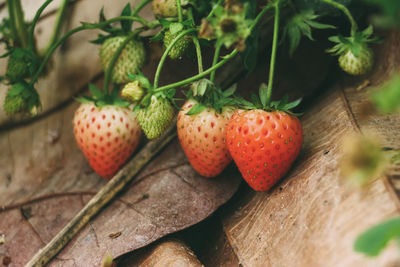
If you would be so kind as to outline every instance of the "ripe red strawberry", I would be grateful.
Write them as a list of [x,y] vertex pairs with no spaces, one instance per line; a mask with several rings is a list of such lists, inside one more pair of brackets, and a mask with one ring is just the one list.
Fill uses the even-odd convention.
[[233,112],[231,108],[227,107],[223,108],[221,113],[218,113],[214,108],[206,108],[198,114],[190,115],[185,114],[198,103],[194,100],[188,100],[184,105],[178,115],[177,128],[178,136],[182,147],[193,168],[201,175],[207,177],[214,177],[221,173],[224,169],[232,160],[225,142],[225,137],[226,127]]
[[283,176],[287,173],[291,165],[298,155],[302,146],[303,138],[302,126],[298,118],[281,111],[268,112],[260,109],[245,111],[239,111],[234,114],[229,122],[227,127],[226,140],[229,151],[244,178],[251,187],[257,191],[267,191]]
[[94,170],[102,177],[108,179],[112,177],[127,160],[132,154],[139,143],[141,135],[141,131],[134,113],[128,109],[118,106],[108,105],[101,107],[96,107],[94,103],[82,103],[75,113],[73,121],[74,129],[74,134],[79,147],[83,152]]

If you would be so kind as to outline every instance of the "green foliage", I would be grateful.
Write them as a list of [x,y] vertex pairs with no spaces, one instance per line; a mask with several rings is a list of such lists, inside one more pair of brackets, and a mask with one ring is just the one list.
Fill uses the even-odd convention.
[[367,3],[375,5],[380,8],[381,12],[381,14],[374,18],[374,22],[377,26],[386,27],[384,28],[391,27],[400,27],[400,1],[396,0],[360,0]]
[[384,84],[377,90],[372,93],[371,98],[372,101],[375,105],[378,110],[382,113],[388,113],[393,112],[400,111],[400,74],[395,74],[391,79]]
[[7,93],[3,106],[3,108],[7,114],[12,115],[19,113],[29,112],[33,115],[35,115],[37,111],[41,104],[40,103],[39,96],[34,88],[30,86],[25,82],[21,81],[11,86]]
[[382,250],[386,247],[391,240],[400,240],[400,218],[392,218],[377,225],[369,229],[360,235],[355,242],[354,247],[355,251],[362,253],[368,256],[373,257],[378,256]]
[[376,37],[372,37],[373,32],[373,28],[371,25],[364,30],[356,33],[355,32],[354,36],[346,37],[340,35],[336,36],[332,36],[328,39],[332,42],[336,43],[336,45],[327,51],[336,55],[342,55],[350,51],[351,51],[354,56],[358,57],[363,49],[370,43],[375,43],[380,40]]
[[288,21],[283,30],[283,39],[288,38],[289,44],[289,52],[291,56],[298,46],[300,42],[302,35],[306,36],[308,39],[313,40],[312,33],[312,29],[333,29],[336,27],[331,25],[320,23],[316,21],[319,17],[319,16],[315,14],[313,10],[304,10],[299,13],[294,14]]
[[119,96],[119,91],[120,91],[118,86],[115,86],[112,91],[111,94],[109,94],[101,90],[93,84],[89,84],[89,90],[92,96],[83,96],[76,99],[78,101],[84,103],[93,102],[96,106],[100,107],[108,105],[114,105],[122,107],[126,107],[130,105],[130,103]]
[[195,99],[198,103],[191,108],[187,113],[187,115],[192,115],[197,114],[204,110],[205,108],[210,107],[214,109],[218,112],[222,112],[222,109],[226,106],[238,106],[238,100],[232,96],[236,90],[236,84],[235,84],[223,92],[220,87],[215,86],[210,80],[206,79],[202,79],[192,84],[191,88],[187,95],[187,99]]
[[15,83],[35,74],[38,69],[40,65],[40,60],[37,56],[33,51],[29,49],[25,49],[17,47],[12,47],[8,54],[9,56],[7,68],[6,72],[6,76],[10,82]]

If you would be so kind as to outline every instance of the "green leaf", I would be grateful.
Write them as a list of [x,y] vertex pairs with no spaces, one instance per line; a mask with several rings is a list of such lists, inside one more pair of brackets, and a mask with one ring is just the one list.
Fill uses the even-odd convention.
[[86,95],[76,98],[76,101],[83,103],[92,103],[96,101],[92,98],[88,96],[84,96]]
[[202,104],[198,103],[194,105],[186,114],[187,115],[193,115],[198,114],[204,110],[207,109],[205,108],[207,107]]
[[382,113],[388,113],[393,112],[400,111],[400,74],[395,74],[390,80],[385,83],[377,90],[372,93],[371,98],[377,109]]
[[228,97],[234,94],[237,88],[237,83],[234,84],[230,87],[224,91],[223,91],[222,95],[224,96],[222,97]]
[[302,99],[303,98],[300,98],[292,102],[288,103],[283,107],[286,111],[296,107],[301,103]]
[[96,99],[101,99],[103,96],[104,95],[102,91],[93,84],[90,83],[89,86],[89,90],[93,96],[95,100]]
[[21,83],[16,83],[18,84],[14,84],[9,90],[7,94],[11,96],[15,96],[20,94],[20,93],[26,89],[26,85],[25,85]]
[[261,101],[262,106],[265,107],[267,104],[267,90],[268,86],[264,83],[263,82],[260,86],[259,91],[259,97]]
[[360,252],[368,256],[374,257],[380,254],[380,253],[387,245],[391,240],[400,238],[400,218],[393,218],[379,224],[369,229],[360,235],[355,242],[354,249],[356,252]]
[[[132,27],[133,21],[129,20],[121,20],[120,22],[122,30],[126,33],[129,33],[132,29]],[[127,3],[121,13],[121,16],[130,16],[131,14],[131,7],[129,2],[128,5]]]

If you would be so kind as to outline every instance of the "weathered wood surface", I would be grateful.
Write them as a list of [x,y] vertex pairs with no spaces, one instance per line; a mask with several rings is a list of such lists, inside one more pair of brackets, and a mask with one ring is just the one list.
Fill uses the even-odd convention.
[[[352,79],[349,84],[336,86],[312,105],[302,118],[305,137],[303,150],[293,169],[284,180],[269,193],[256,193],[249,191],[243,195],[239,201],[230,204],[223,217],[224,230],[242,266],[389,266],[400,263],[397,247],[393,244],[377,258],[369,259],[353,251],[353,244],[357,236],[367,228],[386,219],[400,214],[400,202],[390,182],[398,178],[399,168],[392,165],[390,174],[363,189],[349,187],[339,175],[338,161],[341,155],[340,144],[343,137],[351,133],[358,132],[375,131],[381,139],[384,147],[399,149],[400,143],[400,114],[384,115],[374,114],[361,120],[361,106],[366,103],[369,88],[356,89],[365,81]],[[375,72],[368,78],[373,86],[388,78],[389,73],[398,69],[400,56],[399,47],[400,33],[394,33],[388,37],[380,52],[382,57],[376,65]]]
[[174,239],[168,238],[156,243],[141,250],[135,252],[128,258],[118,263],[118,266],[133,267],[162,267],[166,266],[177,267],[199,267],[204,266],[199,260],[193,252],[179,239]]

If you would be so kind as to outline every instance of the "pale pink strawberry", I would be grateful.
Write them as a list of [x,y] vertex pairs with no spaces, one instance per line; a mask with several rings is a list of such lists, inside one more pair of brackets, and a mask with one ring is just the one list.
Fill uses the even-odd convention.
[[194,100],[188,100],[184,105],[178,115],[177,128],[178,137],[182,147],[193,168],[200,174],[205,177],[214,177],[221,173],[224,169],[232,160],[225,142],[226,127],[233,112],[231,108],[225,107],[220,114],[214,108],[206,108],[198,114],[190,115],[185,114],[198,103]]
[[79,147],[83,152],[94,170],[102,177],[108,179],[112,177],[128,159],[131,156],[138,145],[141,137],[141,131],[135,115],[131,110],[119,106],[107,105],[102,107],[98,107],[93,103],[82,103],[75,113],[73,121],[74,129],[74,134]]

